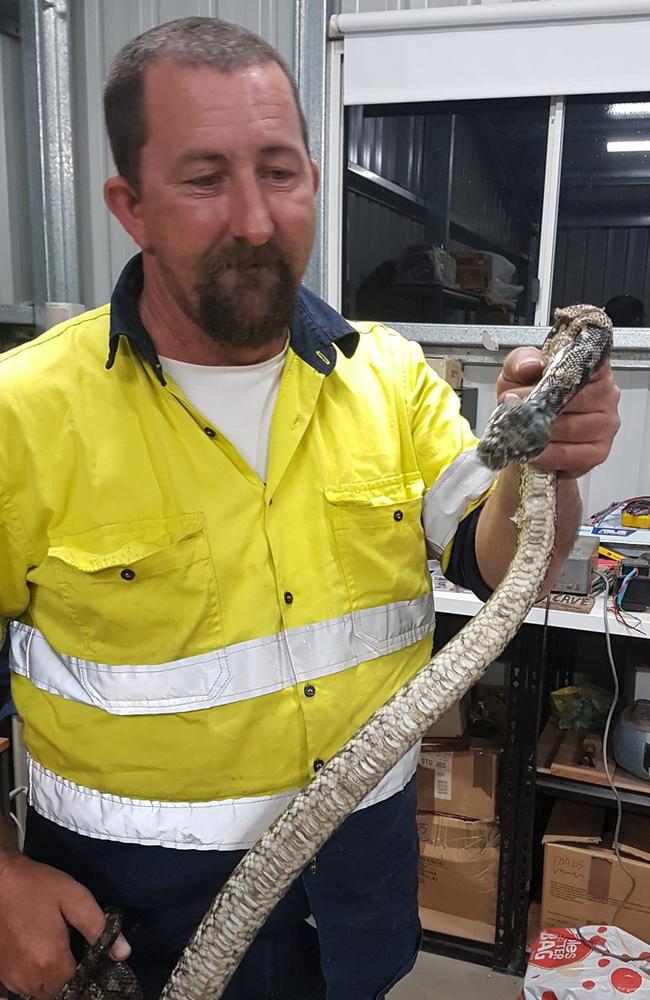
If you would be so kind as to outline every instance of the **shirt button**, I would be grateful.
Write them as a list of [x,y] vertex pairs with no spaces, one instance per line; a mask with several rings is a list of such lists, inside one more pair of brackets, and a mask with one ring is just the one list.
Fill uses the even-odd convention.
[[204,432],[208,437],[212,438],[216,437],[216,431],[211,427],[207,426],[204,428]]
[[317,863],[316,858],[312,859],[308,866],[308,870],[311,875],[312,873],[312,875],[317,873]]
[[126,581],[130,581],[134,579],[136,575],[134,571],[129,568],[125,568],[120,572],[120,577]]
[[400,522],[403,518],[403,512],[400,510],[398,510],[394,512],[393,516],[394,520]]
[[294,599],[292,593],[288,591],[284,593],[284,600],[287,605],[288,605],[292,604]]
[[304,688],[304,692],[305,696],[310,698],[314,696],[316,692],[314,685],[310,684],[306,684]]
[[314,772],[318,772],[323,767],[325,762],[320,758],[316,758],[313,762],[313,768]]

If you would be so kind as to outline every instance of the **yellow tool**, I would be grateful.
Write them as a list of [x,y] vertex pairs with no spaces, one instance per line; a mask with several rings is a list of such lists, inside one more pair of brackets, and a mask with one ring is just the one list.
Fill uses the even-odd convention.
[[633,500],[628,502],[623,508],[621,516],[621,523],[624,527],[628,527],[645,529],[650,528],[650,497],[638,497]]
[[600,544],[598,551],[599,556],[603,558],[618,561],[622,560],[624,557],[619,553],[613,551],[601,545]]

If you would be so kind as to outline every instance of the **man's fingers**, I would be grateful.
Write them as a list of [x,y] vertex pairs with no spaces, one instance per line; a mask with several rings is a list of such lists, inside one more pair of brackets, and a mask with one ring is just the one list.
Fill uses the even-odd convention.
[[[62,903],[62,913],[68,923],[81,933],[89,944],[93,944],[99,937],[104,929],[106,921],[106,916],[90,892],[76,882],[72,883]],[[131,948],[123,935],[119,934],[112,947],[110,953],[112,958],[117,961],[127,960],[131,953]]]
[[533,464],[539,471],[550,472],[566,473],[572,478],[578,478],[604,461],[609,451],[609,444],[605,442],[594,442],[580,446],[578,455],[575,445],[560,443],[551,443]]
[[125,961],[131,956],[131,947],[123,934],[120,933],[117,938],[109,953],[111,957],[116,961]]
[[499,379],[499,393],[505,392],[509,386],[533,385],[540,379],[544,365],[542,353],[534,347],[520,347],[510,352],[505,359]]

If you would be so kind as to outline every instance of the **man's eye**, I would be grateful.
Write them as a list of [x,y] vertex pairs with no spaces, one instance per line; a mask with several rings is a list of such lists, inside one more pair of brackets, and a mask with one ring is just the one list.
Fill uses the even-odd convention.
[[217,185],[222,179],[222,175],[213,174],[209,175],[203,175],[193,178],[187,182],[194,187],[209,187]]
[[277,168],[275,169],[270,169],[266,171],[266,176],[270,179],[276,181],[289,181],[294,175],[292,171],[285,169]]

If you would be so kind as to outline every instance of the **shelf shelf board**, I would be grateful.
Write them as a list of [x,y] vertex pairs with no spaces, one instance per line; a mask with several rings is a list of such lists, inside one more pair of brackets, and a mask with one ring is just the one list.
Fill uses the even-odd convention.
[[[564,734],[559,728],[555,719],[551,717],[548,721],[538,742],[537,755],[537,786],[538,790],[557,797],[573,799],[587,804],[608,805],[615,805],[615,797],[608,785],[594,784],[586,781],[565,777],[552,771],[551,767]],[[615,768],[613,781],[621,796],[622,802],[635,812],[650,813],[650,781],[645,781],[620,768]]]
[[[567,798],[587,804],[611,806],[616,804],[615,796],[610,788],[567,779],[539,772],[537,779],[537,788],[541,792],[561,798]],[[650,815],[650,793],[633,792],[619,788],[619,792],[623,805],[628,807],[631,811]]]

